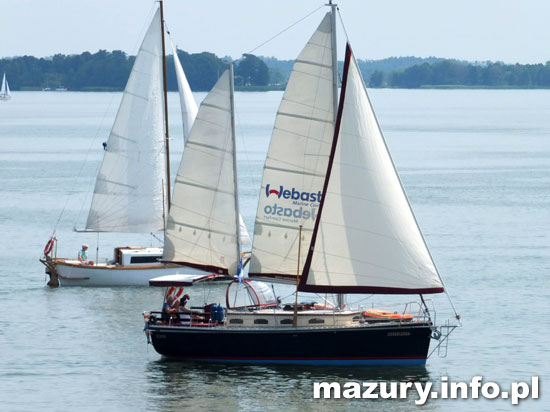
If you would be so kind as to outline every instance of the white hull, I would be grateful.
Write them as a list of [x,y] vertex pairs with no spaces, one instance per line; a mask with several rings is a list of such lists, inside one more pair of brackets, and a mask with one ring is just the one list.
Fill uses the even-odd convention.
[[11,99],[11,95],[0,95],[0,100],[5,101],[9,100]]
[[91,266],[78,264],[79,261],[56,258],[54,265],[59,277],[60,286],[148,286],[150,278],[174,274],[203,274],[206,272],[195,269],[174,265],[164,265],[160,264],[129,267],[125,266],[108,265],[104,264]]

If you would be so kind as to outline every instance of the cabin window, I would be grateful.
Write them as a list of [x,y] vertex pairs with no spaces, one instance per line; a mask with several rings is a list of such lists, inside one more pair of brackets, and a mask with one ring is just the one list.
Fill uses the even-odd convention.
[[280,321],[280,324],[293,324],[293,320],[291,319],[284,319]]
[[243,324],[243,319],[240,319],[236,318],[234,319],[230,319],[229,322],[231,324]]
[[326,320],[318,318],[312,318],[314,319],[310,319],[308,323],[311,324],[324,324]]
[[254,322],[254,324],[267,324],[269,323],[267,319],[255,319]]
[[158,263],[158,259],[162,258],[160,257],[162,256],[135,256],[131,257],[130,262],[131,264],[144,263]]

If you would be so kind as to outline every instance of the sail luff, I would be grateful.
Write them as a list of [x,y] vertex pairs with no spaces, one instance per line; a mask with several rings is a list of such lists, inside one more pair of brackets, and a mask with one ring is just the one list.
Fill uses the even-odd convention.
[[312,242],[299,289],[306,292],[410,294],[415,293],[439,293],[445,291],[409,204],[375,116],[356,61],[348,44],[343,82],[335,138],[321,206],[318,214]]
[[5,72],[3,76],[2,85],[0,90],[0,94],[5,95],[6,93],[6,76]]
[[159,0],[159,4],[161,25],[161,37],[162,59],[163,85],[163,94],[164,124],[165,148],[165,152],[166,160],[165,164],[166,170],[166,180],[164,185],[165,195],[166,193],[164,202],[167,206],[167,210],[170,211],[171,201],[171,173],[170,169],[169,130],[167,89],[167,74],[166,61],[164,20],[163,7],[163,0]]

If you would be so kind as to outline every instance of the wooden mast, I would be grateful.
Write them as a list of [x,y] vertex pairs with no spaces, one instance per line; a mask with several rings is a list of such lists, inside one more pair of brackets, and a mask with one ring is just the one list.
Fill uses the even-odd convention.
[[165,138],[166,167],[166,202],[168,211],[170,210],[171,200],[171,191],[170,187],[171,181],[170,165],[169,146],[169,137],[167,92],[167,76],[166,61],[165,44],[164,23],[163,4],[163,0],[159,0],[160,8],[161,27],[162,49],[163,84],[164,94],[164,104]]

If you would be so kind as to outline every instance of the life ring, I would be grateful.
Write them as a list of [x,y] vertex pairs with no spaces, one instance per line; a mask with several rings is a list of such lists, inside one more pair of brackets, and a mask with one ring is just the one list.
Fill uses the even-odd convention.
[[171,297],[175,300],[180,298],[182,296],[184,289],[183,287],[178,287],[180,288],[174,287],[173,286],[169,288],[165,295],[165,299],[167,300]]
[[165,299],[168,300],[168,298],[172,295],[175,290],[175,287],[170,287],[166,293],[165,295]]
[[53,236],[47,243],[44,249],[44,255],[47,256],[52,250],[56,239]]
[[183,287],[180,287],[174,295],[175,297],[175,299],[179,299],[182,296],[184,289]]

